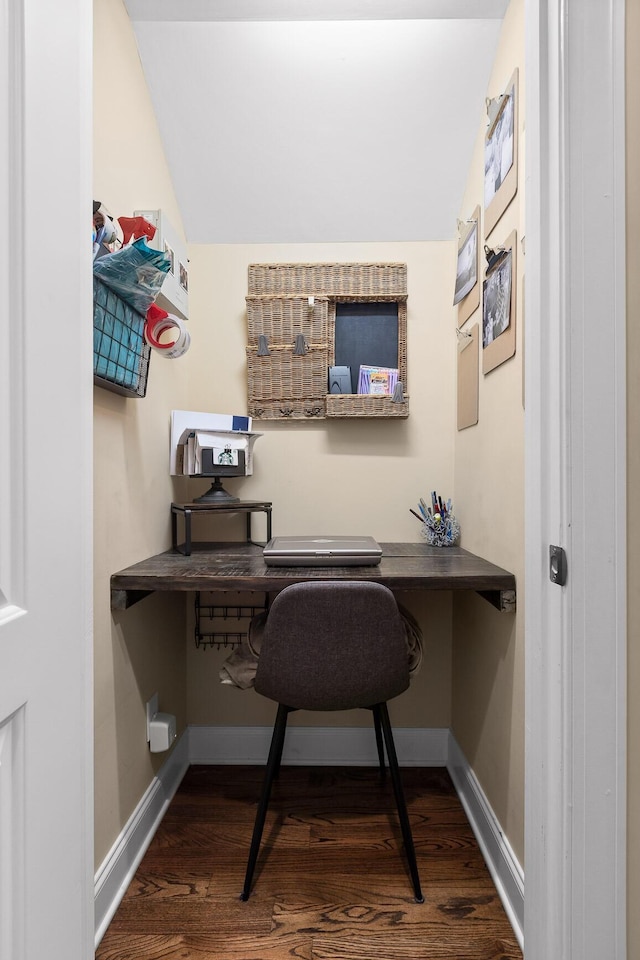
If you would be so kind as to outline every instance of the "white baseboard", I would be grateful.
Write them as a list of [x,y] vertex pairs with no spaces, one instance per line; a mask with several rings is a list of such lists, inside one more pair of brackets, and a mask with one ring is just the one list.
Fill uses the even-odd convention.
[[97,948],[119,904],[189,765],[188,750],[188,737],[183,734],[177,742],[167,760],[149,786],[116,842],[103,862],[95,876],[94,910],[95,944]]
[[[265,764],[272,731],[272,727],[223,727],[191,725],[181,737],[141,800],[95,877],[95,942],[97,947],[127,888],[189,764]],[[448,768],[519,943],[522,948],[524,912],[524,880],[522,870],[472,770],[450,731],[445,728],[394,728],[394,738],[400,766],[442,766]],[[312,727],[292,726],[288,729],[283,756],[283,763],[302,765],[376,765],[377,753],[372,728]]]
[[475,775],[452,733],[449,733],[448,756],[447,766],[484,858],[520,946],[523,950],[524,910],[524,873]]
[[[375,765],[378,761],[373,726],[364,727],[310,727],[290,725],[287,730],[282,763],[294,765]],[[191,725],[189,729],[189,757],[192,764],[265,764],[272,734],[272,727],[223,727]],[[395,728],[393,732],[399,763],[404,766],[446,766],[449,732],[447,728]]]

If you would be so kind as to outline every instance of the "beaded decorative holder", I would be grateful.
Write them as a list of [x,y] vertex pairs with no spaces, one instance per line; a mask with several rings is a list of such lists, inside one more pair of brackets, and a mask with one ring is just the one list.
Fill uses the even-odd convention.
[[429,545],[444,547],[454,546],[458,543],[460,535],[460,526],[454,515],[450,514],[443,518],[437,513],[434,515],[429,515],[424,519],[421,534]]

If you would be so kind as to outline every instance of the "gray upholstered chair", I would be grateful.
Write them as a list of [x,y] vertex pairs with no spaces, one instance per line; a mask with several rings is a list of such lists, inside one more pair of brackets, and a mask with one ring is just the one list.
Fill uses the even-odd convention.
[[248,900],[258,854],[273,781],[279,770],[289,712],[299,709],[326,711],[365,708],[372,710],[381,772],[385,771],[383,741],[386,749],[402,834],[416,901],[423,902],[413,841],[386,702],[404,692],[409,685],[408,655],[403,624],[394,595],[384,585],[363,581],[317,581],[294,584],[282,590],[272,604],[265,627],[255,682],[257,692],[278,703],[278,707],[260,801],[258,806],[241,900]]

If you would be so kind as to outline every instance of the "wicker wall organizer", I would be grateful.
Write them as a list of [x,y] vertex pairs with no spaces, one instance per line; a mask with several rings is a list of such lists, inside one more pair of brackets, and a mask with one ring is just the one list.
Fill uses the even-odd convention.
[[296,337],[301,334],[311,343],[327,343],[328,315],[328,298],[314,297],[311,305],[307,296],[285,294],[280,296],[266,295],[246,296],[249,345],[257,346],[259,335],[265,335],[272,342],[295,342]]
[[304,419],[325,416],[326,407],[328,350],[328,302],[327,298],[305,297],[286,294],[282,296],[265,295],[247,296],[248,343],[247,350],[247,367],[249,390],[249,415],[261,419]]
[[[328,417],[367,417],[408,418],[406,327],[407,323],[407,288],[406,265],[398,263],[318,263],[314,264],[250,264],[248,274],[247,318],[248,328],[247,364],[248,382],[248,413],[256,419],[314,419]],[[392,302],[397,304],[398,322],[397,364],[404,395],[402,400],[394,402],[390,396],[327,393],[327,371],[335,362],[336,304],[349,303],[368,303]]]
[[295,264],[250,264],[248,274],[249,294],[269,294],[273,295],[294,294],[334,297],[353,296],[363,299],[375,299],[386,294],[394,296],[407,293],[407,275],[406,264],[398,263],[317,263]]

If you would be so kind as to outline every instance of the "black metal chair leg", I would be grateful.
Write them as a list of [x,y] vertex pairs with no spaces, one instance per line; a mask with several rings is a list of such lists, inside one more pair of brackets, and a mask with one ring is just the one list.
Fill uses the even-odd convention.
[[371,708],[373,714],[377,749],[381,779],[381,781],[386,781],[386,769],[384,751],[383,737],[380,716],[380,705],[378,704]]
[[[276,760],[273,779],[276,780],[279,778],[280,773],[281,761],[283,752],[284,742],[284,734],[279,744],[279,751]],[[294,712],[297,708],[285,707],[284,708],[287,712],[287,718],[290,713]]]
[[242,901],[248,900],[250,894],[251,884],[259,851],[273,780],[276,775],[280,765],[285,737],[289,707],[279,704],[273,732],[261,795],[257,809],[243,889],[240,895]]
[[407,859],[414,889],[415,900],[419,903],[425,902],[421,889],[411,828],[409,821],[405,798],[400,776],[396,752],[386,703],[379,704],[381,722],[396,802]]

